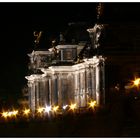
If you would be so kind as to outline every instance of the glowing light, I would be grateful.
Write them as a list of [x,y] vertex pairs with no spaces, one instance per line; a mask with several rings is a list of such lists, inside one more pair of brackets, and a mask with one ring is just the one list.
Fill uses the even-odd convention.
[[3,112],[2,115],[2,117],[7,118],[8,116],[8,112]]
[[11,112],[11,115],[16,116],[18,114],[18,110],[15,110]]
[[89,107],[94,109],[97,104],[97,102],[96,101],[92,101],[89,103]]
[[8,117],[11,117],[13,114],[13,112],[9,112],[7,113]]
[[45,112],[49,113],[51,110],[51,106],[46,106],[45,108]]
[[30,110],[31,109],[25,109],[23,112],[23,114],[27,116],[28,114],[29,116]]
[[137,86],[140,84],[140,78],[136,78],[133,82],[134,85]]
[[68,106],[69,105],[64,105],[66,106],[63,106],[64,111]]
[[52,110],[55,112],[57,112],[57,111],[59,108],[59,106],[54,106]]
[[4,112],[2,113],[2,117],[6,118],[9,117],[16,116],[18,114],[18,110],[13,110],[15,111]]
[[42,107],[38,108],[37,111],[38,113],[42,113],[44,110],[44,108]]
[[71,110],[75,110],[77,105],[75,104],[71,104],[70,107]]

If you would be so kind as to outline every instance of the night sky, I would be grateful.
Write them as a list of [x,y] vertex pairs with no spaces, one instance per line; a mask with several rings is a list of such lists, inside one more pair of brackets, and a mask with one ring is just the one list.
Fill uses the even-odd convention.
[[[28,72],[28,68],[27,66],[29,61],[28,58],[27,53],[31,53],[34,47],[33,44],[33,31],[42,30],[43,32],[42,40],[40,48],[48,48],[52,38],[59,35],[59,33],[67,28],[69,22],[88,22],[89,24],[94,26],[94,24],[96,21],[96,9],[97,3],[0,3],[0,49],[1,47],[0,64],[1,68],[0,69],[1,76],[0,77],[0,98],[4,96],[7,97],[7,95],[16,98],[21,96],[21,91],[22,87],[27,83],[26,79],[24,78]],[[103,23],[116,24],[114,23],[124,24],[128,22],[140,23],[140,3],[105,3],[104,10],[104,14],[102,20]]]

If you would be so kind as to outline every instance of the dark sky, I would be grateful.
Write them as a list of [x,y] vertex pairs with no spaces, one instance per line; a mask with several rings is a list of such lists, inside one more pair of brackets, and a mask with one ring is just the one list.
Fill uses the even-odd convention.
[[[26,83],[25,77],[27,74],[27,69],[28,60],[27,53],[31,53],[33,49],[33,31],[40,30],[44,31],[43,35],[42,44],[42,48],[49,48],[48,44],[50,40],[49,39],[51,36],[59,34],[59,32],[65,30],[69,22],[76,22],[81,21],[88,22],[93,25],[96,21],[96,9],[97,3],[0,3],[0,46],[1,50],[0,59],[0,67],[1,65],[0,72],[1,73],[0,80],[0,96],[3,96],[3,94],[11,94],[11,96],[16,97],[21,94],[21,90],[22,86]],[[140,3],[105,3],[104,10],[103,20],[101,20],[105,23],[113,24],[115,23],[124,24],[127,22],[134,22],[140,23]]]

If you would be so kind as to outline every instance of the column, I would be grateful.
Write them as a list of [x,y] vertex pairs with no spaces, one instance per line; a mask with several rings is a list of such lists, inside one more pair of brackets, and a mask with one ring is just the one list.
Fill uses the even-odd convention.
[[43,80],[42,78],[43,90],[42,96],[43,94],[42,98],[43,102],[43,106],[44,108],[47,104],[47,90],[46,83],[46,79],[44,78]]
[[46,78],[45,83],[45,87],[46,91],[45,89],[46,99],[45,104],[49,106],[50,106],[50,99],[49,86],[49,80],[50,79]]
[[32,86],[31,82],[28,81],[28,105],[30,109],[31,107],[31,100],[32,102],[31,97],[31,90]]
[[49,82],[49,95],[50,105],[52,105],[52,79],[50,78],[48,82]]
[[79,73],[77,72],[75,72],[75,85],[74,89],[75,89],[74,99],[74,103],[76,103],[79,107]]
[[39,84],[37,80],[35,83],[35,96],[36,108],[40,107],[39,106]]
[[103,61],[100,61],[96,68],[96,96],[97,104],[99,105],[103,105],[105,102],[105,86],[104,75],[105,77],[104,72],[104,65]]
[[100,76],[100,68],[99,63],[96,67],[96,100],[98,105],[100,105],[100,96],[101,92],[100,94],[101,90],[100,92],[100,85],[101,87],[100,83],[100,79],[101,81]]
[[68,93],[69,102],[68,100],[69,104],[72,102],[74,102],[74,91],[75,93],[74,86],[74,77],[72,73],[70,72],[68,75],[68,81],[69,79],[68,84],[68,90],[71,92],[68,92]]
[[93,100],[96,100],[96,69],[93,65],[91,69],[92,69],[91,75],[92,73],[92,80],[91,78],[92,82],[92,96]]
[[61,73],[59,73],[58,78],[58,104],[61,108],[63,106],[62,97],[62,77]]
[[100,105],[104,105],[105,103],[105,79],[104,66],[104,62],[105,61],[101,60],[96,68],[96,95],[97,103]]
[[41,90],[41,98],[42,106],[45,107],[46,105],[50,105],[50,101],[48,100],[50,100],[49,93],[49,79],[47,77],[43,77],[45,78],[41,79],[41,88],[40,86]]
[[86,74],[86,67],[83,73],[83,83],[84,91],[83,89],[85,100],[85,104],[87,107],[88,101],[88,97],[87,88],[87,84],[86,79],[87,81]]
[[85,77],[83,69],[80,73],[80,83],[81,87],[80,91],[81,91],[80,95],[81,99],[81,106],[84,107],[86,106],[86,102],[85,89]]
[[35,108],[36,110],[35,105],[35,84],[33,80],[31,88],[31,94],[30,98],[31,96],[31,101],[30,108],[33,113],[35,113]]
[[43,85],[42,78],[39,82],[39,106],[42,107],[43,107]]
[[102,81],[102,99],[101,97],[102,101],[103,106],[105,103],[105,64],[103,60],[102,63],[101,67]]
[[53,75],[52,82],[53,85],[52,86],[53,89],[51,90],[53,90],[52,95],[52,105],[57,105],[58,103],[58,90],[57,77],[56,75]]
[[90,67],[88,67],[88,69],[86,70],[86,74],[87,88],[87,92],[90,100],[92,97],[92,92],[91,88],[92,90],[91,83],[91,74]]
[[78,72],[77,77],[78,90],[77,92],[78,98],[78,106],[81,107],[81,103],[80,90],[81,85],[80,84],[80,72]]
[[72,94],[71,92],[72,96],[71,94],[72,102],[74,102],[75,89],[75,77],[73,73],[72,72],[71,82]]

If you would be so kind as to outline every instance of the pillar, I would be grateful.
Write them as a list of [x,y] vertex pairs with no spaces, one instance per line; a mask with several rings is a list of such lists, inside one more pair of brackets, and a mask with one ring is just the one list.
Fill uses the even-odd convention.
[[98,105],[104,105],[105,103],[105,80],[104,75],[105,77],[104,73],[105,75],[104,70],[104,62],[101,60],[97,66],[96,69],[96,100]]
[[84,72],[83,70],[81,71],[80,72],[80,84],[79,82],[80,86],[80,104],[81,102],[80,106],[82,107],[85,107],[86,106],[86,102],[85,89],[85,79],[84,75],[85,77]]
[[28,81],[28,98],[29,108],[31,108],[31,100],[32,102],[31,97],[31,93],[32,83]]
[[74,77],[74,82],[75,80],[74,85],[74,92],[75,90],[74,97],[74,103],[76,103],[79,107],[79,73],[77,72],[75,72]]
[[61,73],[59,73],[58,78],[58,104],[61,108],[63,106],[62,95],[62,77]]
[[101,66],[102,82],[102,98],[101,98],[103,106],[105,103],[105,64],[103,60]]
[[57,105],[58,103],[58,81],[57,83],[58,80],[56,75],[53,75],[52,80],[52,105]]
[[101,87],[100,83],[100,79],[101,81],[100,76],[100,68],[99,63],[96,67],[96,100],[98,105],[100,105],[100,96],[101,92],[100,87],[101,89],[100,85]]
[[72,73],[70,71],[67,76],[67,81],[68,79],[67,84],[67,89],[68,95],[67,93],[68,97],[68,104],[71,104],[69,103],[74,102],[74,78]]
[[96,100],[96,68],[93,66],[92,65],[91,71],[92,77],[91,75],[92,85],[92,96],[93,100]]
[[36,108],[40,107],[39,106],[39,81],[36,81],[35,84],[35,103],[36,101],[35,105],[36,103]]
[[78,106],[81,107],[81,103],[80,90],[81,85],[80,84],[80,72],[78,72],[77,77],[78,91],[77,89],[78,101]]
[[30,97],[30,108],[33,113],[35,113],[35,108],[36,110],[35,105],[36,107],[35,102],[35,85],[34,80],[31,84],[31,88]]
[[50,78],[48,82],[49,82],[49,93],[50,105],[52,105],[52,79]]
[[50,106],[50,99],[49,86],[49,80],[50,79],[46,78],[45,83],[45,96],[46,94],[45,103],[46,105]]

